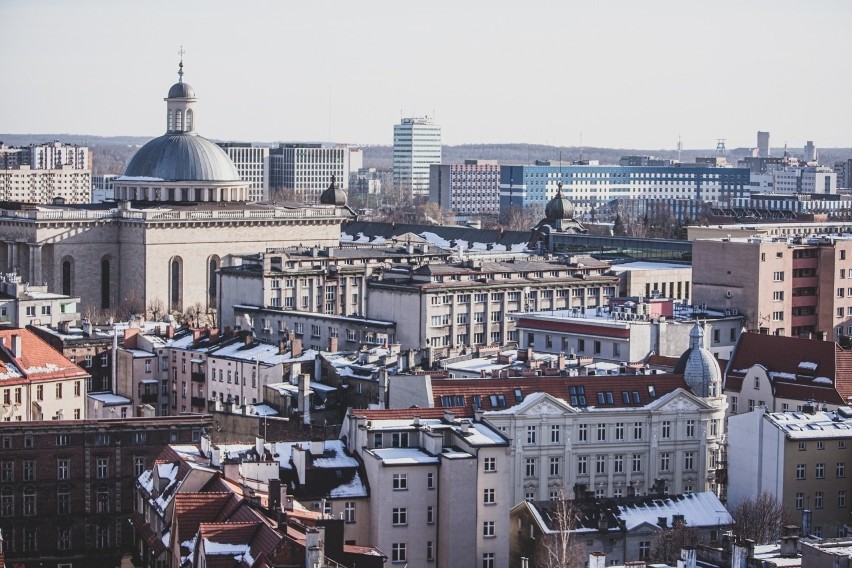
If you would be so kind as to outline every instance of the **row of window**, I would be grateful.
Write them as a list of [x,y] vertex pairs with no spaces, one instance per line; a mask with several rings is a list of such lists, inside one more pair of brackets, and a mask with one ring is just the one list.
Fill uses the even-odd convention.
[[[11,404],[20,404],[22,403],[22,387],[15,387],[14,389],[10,388],[3,389],[3,404],[7,406]],[[56,400],[62,399],[65,391],[64,382],[56,382],[54,388]],[[78,380],[73,383],[73,395],[77,397],[81,396],[82,390],[82,381]],[[43,402],[45,389],[43,385],[36,385],[36,392],[35,399]]]
[[[51,529],[35,527],[4,527],[3,533],[4,539],[4,551],[13,553],[18,551],[20,546],[20,552],[38,552],[40,536]],[[93,538],[92,542],[87,544],[87,548],[92,547],[96,549],[106,549],[112,547],[109,525],[95,525],[87,527],[87,534]],[[72,528],[60,526],[56,528],[56,549],[63,551],[70,550],[72,546]],[[120,540],[117,532],[115,540]],[[19,540],[16,533],[21,535]]]
[[[822,509],[824,506],[824,491],[816,491],[814,494],[813,503],[807,505],[817,509]],[[847,501],[847,494],[846,490],[838,490],[836,497],[836,504],[838,508],[845,508]],[[795,508],[798,510],[804,509],[806,500],[804,492],[797,492],[795,496]]]
[[[825,479],[826,467],[825,463],[817,463],[814,468],[814,474],[816,479]],[[805,480],[807,477],[807,468],[806,464],[796,464],[796,480]],[[835,477],[839,479],[845,478],[845,462],[836,462],[835,473]]]

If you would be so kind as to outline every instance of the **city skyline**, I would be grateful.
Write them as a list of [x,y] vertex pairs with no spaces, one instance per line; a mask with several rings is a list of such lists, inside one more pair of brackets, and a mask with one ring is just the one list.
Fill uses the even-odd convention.
[[0,94],[6,132],[157,136],[166,89],[177,80],[178,49],[185,49],[185,79],[199,94],[198,133],[215,139],[248,141],[315,140],[390,145],[400,116],[431,116],[442,129],[444,143],[535,143],[572,146],[675,149],[680,135],[684,148],[712,148],[718,138],[726,138],[728,148],[755,146],[757,130],[771,131],[773,148],[800,148],[810,139],[819,147],[849,147],[852,118],[843,114],[845,34],[843,24],[852,10],[845,2],[826,0],[807,12],[794,2],[719,2],[701,6],[664,1],[637,3],[618,0],[605,4],[538,2],[521,10],[509,3],[401,4],[392,2],[311,4],[259,3],[237,10],[222,2],[149,3],[143,11],[133,4],[88,0],[70,3],[11,0],[0,5],[0,60],[15,79]]

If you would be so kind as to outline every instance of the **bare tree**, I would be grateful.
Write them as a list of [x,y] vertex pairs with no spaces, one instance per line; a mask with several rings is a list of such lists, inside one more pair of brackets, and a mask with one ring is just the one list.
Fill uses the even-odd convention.
[[500,221],[501,226],[506,230],[519,231],[528,231],[540,221],[544,218],[544,211],[543,206],[537,204],[535,205],[529,205],[525,207],[515,206],[511,206],[504,213]]
[[551,515],[555,532],[540,540],[537,545],[534,557],[534,565],[539,568],[562,568],[582,566],[584,562],[584,547],[580,538],[573,532],[577,525],[578,511],[570,500],[566,499],[564,494],[561,494],[559,499],[553,502],[554,508]]
[[194,325],[196,328],[200,327],[202,320],[206,320],[206,314],[204,308],[200,302],[197,302],[188,307],[182,315],[181,320],[190,325]]
[[652,538],[651,561],[665,563],[669,565],[676,565],[680,557],[680,550],[687,547],[694,547],[701,543],[701,535],[697,528],[688,526],[684,521],[677,520],[671,528],[663,529]]
[[164,315],[166,315],[167,311],[166,307],[163,301],[159,298],[153,298],[149,303],[147,309],[148,315],[152,321],[161,321]]
[[127,296],[115,309],[115,316],[120,321],[128,321],[133,315],[144,315],[145,311],[144,302],[135,289],[132,289]]
[[763,492],[756,497],[745,499],[730,511],[734,521],[734,534],[740,539],[751,539],[757,544],[766,544],[775,542],[781,535],[782,527],[792,521],[790,514],[770,492]]
[[294,188],[271,188],[269,192],[269,201],[276,203],[292,203],[297,202],[297,196]]

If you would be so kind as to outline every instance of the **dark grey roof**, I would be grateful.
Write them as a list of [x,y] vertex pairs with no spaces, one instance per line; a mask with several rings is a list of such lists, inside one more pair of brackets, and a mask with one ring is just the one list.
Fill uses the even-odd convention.
[[178,82],[171,87],[168,93],[168,98],[196,98],[194,90],[188,83]]
[[409,233],[420,235],[424,233],[432,233],[448,241],[463,240],[469,243],[490,243],[502,245],[511,250],[514,245],[526,244],[530,237],[529,231],[507,231],[483,229],[477,229],[459,226],[445,226],[413,224],[355,221],[345,225],[342,229],[345,233],[357,238],[359,234],[372,238],[379,237],[390,239]]
[[239,181],[240,177],[233,162],[221,148],[211,141],[192,133],[170,133],[151,140],[136,153],[128,164],[124,175],[134,177],[150,177],[173,181]]
[[545,215],[548,220],[558,220],[573,219],[574,211],[574,207],[569,198],[561,193],[561,184],[557,195],[546,204]]
[[345,206],[347,199],[346,193],[341,189],[338,186],[334,175],[332,175],[330,184],[326,190],[324,190],[320,197],[320,203],[323,204],[339,206]]

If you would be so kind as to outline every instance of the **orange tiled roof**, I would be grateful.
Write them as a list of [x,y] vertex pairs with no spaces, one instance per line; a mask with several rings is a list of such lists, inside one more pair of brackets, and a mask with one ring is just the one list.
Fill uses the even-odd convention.
[[[0,330],[0,339],[4,343],[0,349],[0,379],[4,384],[25,383],[29,381],[43,381],[67,378],[86,378],[88,374],[58,351],[29,330],[18,328]],[[21,358],[15,358],[12,350],[13,336],[19,336],[21,343]]]

